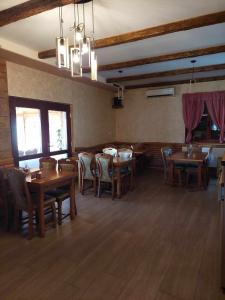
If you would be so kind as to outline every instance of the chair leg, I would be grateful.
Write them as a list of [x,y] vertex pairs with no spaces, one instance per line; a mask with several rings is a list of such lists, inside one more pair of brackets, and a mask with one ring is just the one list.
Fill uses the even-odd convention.
[[101,181],[99,179],[98,188],[98,196],[100,199],[101,195]]
[[[53,223],[53,227],[55,228],[57,224],[56,211],[55,202],[51,204],[52,214]],[[60,225],[62,222],[62,214],[61,217],[61,222]]]
[[62,201],[60,200],[57,201],[58,209],[58,224],[61,225],[62,223]]
[[93,181],[94,190],[94,194],[96,197],[97,193],[97,180],[95,177]]
[[222,199],[222,187],[220,184],[218,187],[218,201],[221,201]]
[[186,176],[186,180],[185,185],[188,186],[189,182],[189,174],[187,172]]
[[37,227],[39,224],[39,217],[38,210],[35,210],[35,220]]
[[16,206],[15,204],[14,209],[14,228],[15,232],[18,232],[19,230],[19,210]]
[[33,208],[30,208],[28,212],[28,231],[29,229],[28,238],[29,240],[33,238]]
[[178,172],[178,176],[179,180],[178,178],[179,182],[179,186],[182,186],[182,173],[180,169]]
[[112,180],[112,200],[114,200],[115,192],[115,183],[113,179]]
[[7,202],[8,201],[5,201],[4,206],[5,206],[4,209],[4,226],[5,230],[9,231],[7,230],[9,230],[9,206]]
[[81,194],[84,195],[84,178],[82,176],[81,183]]

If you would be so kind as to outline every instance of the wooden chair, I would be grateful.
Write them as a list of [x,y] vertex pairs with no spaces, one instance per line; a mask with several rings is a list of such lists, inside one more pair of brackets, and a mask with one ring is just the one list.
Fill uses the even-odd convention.
[[[28,228],[29,230],[28,239],[31,239],[33,236],[33,222],[34,212],[38,213],[38,201],[37,194],[30,194],[26,180],[26,175],[23,171],[16,169],[10,169],[7,174],[9,185],[11,190],[13,194],[14,202],[14,220],[15,228],[18,229],[19,213],[20,211],[24,211],[28,213]],[[44,204],[45,208],[51,208],[52,212],[53,220],[53,224],[55,228],[56,225],[56,216],[55,203],[56,199],[52,197],[45,195]]]
[[97,182],[96,167],[96,163],[94,154],[90,153],[83,152],[78,154],[79,164],[79,176],[80,190],[81,194],[84,194],[85,187],[85,183],[86,181],[90,181],[91,182],[93,187],[94,187],[94,193],[96,196],[97,192]]
[[121,149],[129,149],[133,150],[133,146],[128,144],[122,144],[118,146],[118,151]]
[[[197,182],[198,174],[198,170],[197,166],[191,165],[190,167],[190,165],[185,168],[186,181],[185,184],[187,188],[190,184],[190,179],[194,177],[196,178],[196,182]],[[205,162],[205,166],[204,164],[202,168],[202,173],[201,175],[203,179],[203,184],[205,189],[207,187],[208,177],[208,173],[207,168],[208,170],[207,162]]]
[[12,192],[10,191],[7,178],[7,171],[10,169],[2,167],[0,169],[0,202],[2,209],[1,208],[2,213],[3,223],[4,228],[7,230],[9,229],[9,222],[10,212],[10,208],[12,208],[13,200]]
[[117,155],[117,149],[115,148],[105,148],[101,151],[105,154],[109,154],[114,157],[118,156]]
[[[204,188],[206,188],[208,184],[209,180],[208,164],[210,159],[210,155],[212,151],[212,147],[204,147],[197,145],[192,145],[192,153],[207,153],[208,155],[207,159],[206,159],[205,163],[202,168],[202,173]],[[198,177],[198,169],[196,165],[194,164],[188,164],[185,169],[186,177],[186,186],[188,186],[190,182],[191,177]]]
[[[163,163],[164,175],[164,182],[167,183],[168,181],[168,177],[169,169],[167,157],[171,155],[172,155],[172,149],[168,147],[164,147],[162,148],[161,149],[161,154]],[[175,165],[175,171],[178,177],[178,181],[180,186],[182,185],[182,173],[184,169],[182,165],[176,164]]]
[[118,156],[122,158],[123,159],[128,159],[132,158],[133,154],[133,151],[131,149],[127,148],[120,148],[122,149],[118,149]]
[[[122,149],[118,149],[118,156],[123,159],[126,160],[131,159],[133,156],[133,151],[129,148],[120,148]],[[126,168],[122,168],[121,172],[125,175],[128,179],[129,187],[131,186],[131,171],[130,167],[124,167]],[[132,168],[134,165],[133,163],[133,165]],[[134,171],[135,173],[135,168]],[[125,187],[126,189],[126,186]]]
[[114,199],[115,194],[116,176],[114,173],[113,164],[113,156],[109,154],[101,153],[100,154],[96,154],[95,157],[98,170],[98,197],[101,197],[101,187],[102,183],[110,183],[112,186],[112,199]]
[[[62,211],[62,202],[70,197],[70,188],[69,186],[65,186],[55,190],[55,194],[58,210],[58,224],[61,225],[62,223],[62,219],[63,219],[70,215],[71,214],[63,214]],[[70,172],[75,172],[76,170],[76,161],[66,158],[68,159],[62,159],[58,160],[58,171],[61,172],[65,171]]]
[[54,170],[56,170],[57,160],[51,157],[42,157],[44,158],[40,158],[39,161],[40,169],[43,170],[49,171]]
[[224,168],[221,168],[220,174],[219,174],[217,182],[218,190],[218,201],[220,201],[224,200]]

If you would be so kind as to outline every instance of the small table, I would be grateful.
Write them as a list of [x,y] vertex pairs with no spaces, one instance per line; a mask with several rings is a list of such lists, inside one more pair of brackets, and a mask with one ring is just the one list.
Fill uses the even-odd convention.
[[40,179],[31,179],[31,176],[28,176],[27,179],[28,186],[30,191],[38,193],[38,202],[39,220],[40,224],[39,225],[39,233],[40,237],[45,237],[45,228],[44,207],[44,193],[52,189],[61,187],[66,185],[70,185],[70,217],[72,221],[77,213],[75,198],[75,176],[76,176],[75,172],[68,172],[64,171],[60,172],[56,171],[43,171],[44,177]]
[[188,164],[193,164],[197,165],[198,171],[198,186],[201,187],[202,187],[202,169],[208,156],[208,153],[199,152],[195,152],[188,156],[187,152],[177,152],[167,157],[167,159],[170,163],[169,172],[169,178],[172,185],[174,182],[174,167],[175,163]]
[[133,190],[134,186],[134,174],[135,162],[135,158],[125,159],[127,160],[120,158],[122,157],[114,157],[113,160],[113,166],[116,171],[117,177],[117,197],[120,198],[121,198],[121,169],[125,167],[129,167],[130,165],[131,175],[131,190]]

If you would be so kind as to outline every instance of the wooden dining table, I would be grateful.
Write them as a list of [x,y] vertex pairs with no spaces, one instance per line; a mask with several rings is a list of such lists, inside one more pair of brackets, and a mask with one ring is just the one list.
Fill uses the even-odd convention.
[[38,194],[38,202],[39,224],[39,233],[40,237],[45,237],[45,226],[44,205],[44,196],[47,191],[64,186],[70,186],[70,217],[72,221],[77,213],[75,198],[75,176],[76,176],[75,172],[61,171],[62,172],[54,171],[42,171],[43,177],[39,179],[32,179],[32,176],[30,175],[27,176],[27,180],[28,186],[30,191]]
[[202,179],[202,174],[203,168],[205,165],[206,161],[208,157],[208,153],[198,152],[194,152],[190,155],[189,156],[187,152],[177,152],[167,157],[167,161],[169,162],[169,180],[171,184],[174,184],[174,175],[175,163],[191,165],[196,165],[197,167],[198,181],[198,186],[201,187],[202,187],[203,184]]
[[130,173],[131,178],[130,185],[131,190],[135,189],[134,188],[134,178],[135,162],[135,158],[133,157],[128,159],[124,159],[121,157],[114,157],[113,160],[113,165],[115,172],[117,176],[117,197],[120,198],[121,198],[121,180],[122,182],[121,171],[122,169],[128,167],[130,170],[131,175]]

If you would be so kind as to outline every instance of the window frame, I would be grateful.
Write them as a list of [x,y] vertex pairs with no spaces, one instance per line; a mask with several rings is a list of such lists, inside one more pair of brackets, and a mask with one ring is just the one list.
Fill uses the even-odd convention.
[[[61,154],[68,154],[68,156],[72,156],[72,150],[71,127],[71,119],[70,104],[61,103],[35,99],[19,97],[9,96],[10,123],[11,127],[12,149],[15,166],[19,166],[19,161],[23,161],[32,159],[39,158],[46,156],[51,156]],[[23,107],[36,109],[40,109],[40,115],[42,138],[42,153],[34,154],[30,155],[26,155],[19,157],[18,149],[17,136],[16,111],[16,107]],[[49,149],[49,140],[50,142],[49,133],[49,125],[48,110],[61,111],[66,111],[67,129],[67,149],[58,151],[54,151],[50,152]]]

